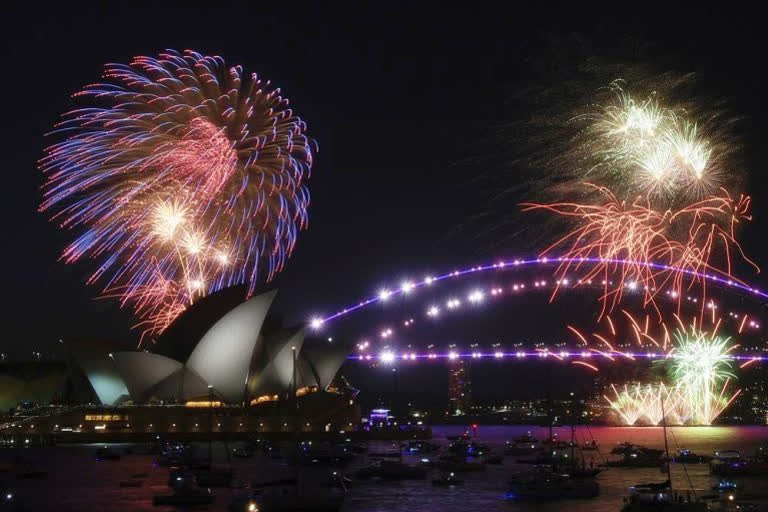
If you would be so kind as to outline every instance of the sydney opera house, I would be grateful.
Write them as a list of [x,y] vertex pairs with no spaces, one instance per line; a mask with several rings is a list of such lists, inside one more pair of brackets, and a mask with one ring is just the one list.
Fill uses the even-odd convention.
[[324,340],[307,338],[306,326],[286,327],[268,312],[277,292],[271,291],[242,302],[243,290],[235,286],[204,298],[185,311],[148,349],[141,351],[115,351],[104,344],[64,341],[69,376],[67,395],[71,406],[57,414],[37,418],[33,428],[55,432],[209,432],[257,432],[307,430],[336,432],[353,428],[359,422],[359,409],[355,401],[356,391],[338,373],[349,352],[347,347]]

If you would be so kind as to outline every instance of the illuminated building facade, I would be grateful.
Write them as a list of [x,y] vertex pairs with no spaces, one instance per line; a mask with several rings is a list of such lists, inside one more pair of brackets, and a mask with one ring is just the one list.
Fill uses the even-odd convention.
[[459,359],[449,363],[448,388],[448,396],[449,402],[448,415],[454,415],[458,416],[467,414],[471,405],[471,394],[470,363],[468,360]]

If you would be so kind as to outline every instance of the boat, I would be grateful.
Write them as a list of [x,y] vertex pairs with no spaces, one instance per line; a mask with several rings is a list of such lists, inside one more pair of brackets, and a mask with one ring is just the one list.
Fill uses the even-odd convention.
[[659,457],[665,452],[661,449],[654,449],[641,446],[637,446],[627,442],[625,442],[618,445],[612,449],[611,454],[618,455],[623,455],[638,454],[638,456]]
[[458,441],[462,440],[466,441],[470,439],[471,437],[469,433],[469,431],[465,430],[463,434],[459,435],[450,436],[446,436],[446,439],[450,441]]
[[406,464],[396,461],[383,460],[374,462],[368,466],[359,469],[355,474],[358,478],[379,478],[392,480],[413,479],[423,479],[427,472],[427,467]]
[[711,461],[712,457],[704,455],[699,455],[687,449],[680,449],[677,453],[673,459],[674,462],[691,464],[689,463],[702,463]]
[[523,442],[510,442],[508,441],[505,447],[505,453],[508,455],[529,455],[538,452],[544,449],[537,441]]
[[425,441],[415,441],[411,440],[405,445],[405,449],[410,452],[429,453],[439,450],[440,446],[436,444]]
[[168,479],[167,483],[169,487],[178,488],[178,487],[189,486],[194,480],[194,475],[188,469],[179,467],[180,468],[173,468],[170,470]]
[[603,464],[606,467],[614,467],[637,468],[654,467],[661,466],[664,461],[658,457],[652,457],[642,456],[636,453],[632,453],[624,456],[619,460],[614,460],[608,461]]
[[210,489],[199,489],[185,486],[176,489],[174,493],[170,495],[155,495],[153,498],[153,504],[156,506],[190,506],[211,504],[213,502],[215,495]]
[[662,471],[667,474],[667,480],[660,483],[641,484],[629,487],[629,496],[624,498],[624,505],[621,512],[654,512],[658,511],[669,512],[704,512],[709,509],[708,504],[695,498],[695,492],[693,500],[690,490],[685,493],[675,491],[672,485],[671,473],[669,465],[670,460],[666,428],[666,415],[664,411],[664,402],[662,397],[661,403],[664,444],[664,452],[665,456],[663,460]]
[[629,488],[629,497],[625,498],[622,512],[653,512],[657,511],[670,512],[704,512],[708,510],[707,502],[693,500],[690,492],[683,494],[673,491],[670,480],[661,483],[639,484]]
[[[530,431],[529,430],[526,434],[513,439],[511,442],[515,444],[520,443],[534,443],[538,442],[536,438],[532,435]],[[510,442],[508,441],[507,441],[508,445]]]
[[346,477],[341,473],[337,471],[333,471],[327,480],[321,483],[322,486],[340,488],[346,492],[352,484],[352,480]]
[[251,458],[255,455],[253,451],[246,447],[237,447],[232,450],[233,456],[237,458]]
[[737,490],[737,486],[736,482],[726,478],[721,478],[716,485],[712,486],[712,490],[719,492],[732,492]]
[[16,493],[12,490],[4,486],[2,482],[0,482],[0,510],[26,510],[21,508],[17,498]]
[[451,472],[441,476],[441,477],[432,481],[432,486],[443,486],[452,487],[457,485],[461,485],[463,482],[455,477],[455,473]]
[[768,474],[768,463],[753,460],[737,459],[727,459],[725,460],[715,460],[710,463],[710,470],[711,474],[719,476],[759,476]]

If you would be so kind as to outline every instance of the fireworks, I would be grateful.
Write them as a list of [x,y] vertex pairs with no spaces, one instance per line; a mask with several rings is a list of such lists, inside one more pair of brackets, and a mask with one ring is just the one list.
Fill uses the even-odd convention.
[[569,151],[577,161],[582,160],[587,164],[583,175],[576,177],[581,180],[586,175],[590,180],[611,185],[611,189],[622,191],[622,199],[634,200],[638,195],[656,200],[663,209],[679,203],[702,198],[734,180],[722,170],[721,161],[729,149],[727,144],[718,141],[718,134],[712,133],[712,140],[681,106],[666,104],[655,92],[640,101],[624,88],[622,81],[615,81],[609,86],[613,99],[605,104],[594,105],[589,112],[576,115],[572,121],[585,125]]
[[674,334],[677,339],[675,355],[672,365],[672,374],[676,387],[683,398],[683,417],[697,424],[709,425],[737,395],[727,398],[726,393],[730,379],[735,377],[730,371],[731,359],[727,356],[736,346],[729,346],[729,339],[710,335],[692,328],[689,332],[679,330]]
[[[677,328],[671,329],[662,323],[657,327],[658,335],[654,336],[651,330],[648,316],[640,322],[627,312],[621,311],[627,320],[632,339],[639,347],[652,348],[652,355],[668,374],[670,383],[624,385],[621,392],[612,384],[613,397],[604,397],[626,423],[631,425],[642,418],[654,424],[660,423],[663,418],[662,402],[668,421],[701,425],[710,425],[740,393],[740,389],[733,392],[728,388],[735,375],[730,371],[735,358],[732,353],[739,345],[730,343],[730,338],[721,336],[717,333],[721,323],[713,313],[711,330],[706,330],[694,319],[688,327],[676,315]],[[589,350],[583,355],[598,354],[610,360],[620,357],[635,360],[641,355],[616,349],[616,329],[614,321],[606,317],[612,334],[591,334],[597,342],[597,348],[588,342],[588,337],[572,327],[568,327]]]
[[542,251],[543,257],[556,251],[565,258],[555,272],[561,279],[571,271],[581,269],[581,261],[600,262],[588,269],[581,280],[602,279],[605,293],[601,296],[602,313],[609,312],[621,301],[626,289],[642,288],[644,295],[644,305],[655,304],[655,297],[664,288],[681,297],[684,286],[700,285],[703,297],[706,291],[706,280],[700,277],[705,274],[731,278],[732,258],[737,257],[760,270],[744,253],[736,237],[737,224],[750,220],[750,197],[733,198],[723,189],[720,194],[690,204],[677,211],[656,211],[648,202],[637,201],[630,204],[620,200],[606,188],[588,184],[605,198],[600,204],[558,203],[546,204],[526,203],[522,205],[524,211],[543,210],[575,221],[577,227]]
[[253,75],[244,76],[241,66],[227,67],[221,56],[211,57],[188,51],[181,54],[169,50],[156,58],[136,57],[130,65],[108,64],[104,83],[90,85],[75,96],[88,98],[99,105],[68,112],[54,133],[68,134],[66,139],[49,147],[39,166],[47,176],[41,211],[52,211],[52,217],[61,227],[79,232],[61,256],[68,263],[88,257],[101,261],[87,282],[105,280],[105,296],[119,296],[121,303],[132,305],[146,334],[158,334],[194,300],[218,289],[240,283],[249,283],[249,295],[263,276],[268,280],[281,270],[294,247],[298,231],[306,226],[309,197],[306,185],[312,163],[313,143],[305,134],[306,124],[294,114],[278,90]]

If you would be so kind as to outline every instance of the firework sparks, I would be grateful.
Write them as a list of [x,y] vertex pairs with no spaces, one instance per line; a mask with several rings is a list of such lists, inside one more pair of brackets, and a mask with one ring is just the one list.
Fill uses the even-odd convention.
[[[664,366],[669,376],[670,383],[625,384],[621,390],[612,384],[613,396],[603,397],[627,424],[631,425],[643,418],[653,424],[659,424],[662,419],[661,405],[663,401],[668,421],[701,425],[710,425],[728,406],[740,394],[741,390],[732,391],[729,387],[735,376],[730,370],[735,361],[732,352],[740,345],[731,343],[730,338],[716,334],[721,322],[717,319],[710,330],[704,330],[695,318],[687,327],[676,314],[677,328],[671,329],[661,322],[656,328],[657,336],[653,336],[647,315],[645,322],[639,321],[626,311],[622,312],[627,321],[627,335],[640,347],[651,351],[656,363]],[[609,336],[591,333],[598,348],[587,342],[589,353],[603,354],[603,349],[631,358],[629,353],[623,353],[615,348],[619,343]],[[590,338],[570,325],[568,329],[584,342]]]
[[[577,227],[544,250],[541,255],[545,257],[557,251],[564,259],[555,272],[560,281],[572,271],[582,269],[581,261],[601,261],[584,272],[581,281],[586,282],[593,279],[602,279],[604,290],[601,300],[603,306],[601,314],[612,311],[628,290],[643,289],[644,305],[655,304],[655,298],[662,289],[670,289],[675,297],[682,297],[682,289],[698,284],[702,292],[702,309],[705,303],[706,282],[698,276],[705,274],[715,274],[731,279],[732,259],[737,256],[759,272],[759,268],[744,253],[736,236],[736,225],[751,219],[749,212],[750,198],[743,196],[735,199],[722,189],[721,194],[691,204],[677,211],[657,211],[647,202],[635,202],[631,204],[621,201],[607,188],[586,184],[592,188],[598,190],[605,200],[599,204],[559,203],[546,204],[526,203],[521,205],[524,211],[541,210],[576,221]],[[555,287],[553,299],[559,289]]]
[[131,304],[146,335],[158,334],[195,299],[227,286],[248,282],[250,295],[261,278],[271,279],[284,265],[295,244],[298,231],[306,226],[309,195],[305,185],[312,165],[313,143],[305,134],[306,127],[276,90],[253,74],[247,77],[240,66],[227,67],[221,57],[208,57],[188,50],[182,54],[168,51],[156,57],[137,57],[129,65],[111,64],[106,67],[104,83],[91,85],[75,95],[110,104],[105,108],[84,108],[67,113],[55,133],[67,133],[68,138],[49,147],[39,166],[47,177],[41,211],[52,212],[52,218],[63,228],[77,230],[77,238],[63,251],[62,260],[72,262],[88,257],[102,260],[87,282],[106,280],[105,295],[119,297],[122,305]]
[[574,121],[586,125],[570,150],[592,164],[586,171],[587,176],[602,183],[620,183],[629,200],[640,194],[649,197],[665,199],[664,204],[668,206],[678,198],[688,200],[704,197],[713,192],[727,180],[718,163],[720,154],[727,152],[708,139],[701,127],[687,116],[685,110],[680,107],[665,104],[655,93],[640,101],[624,88],[622,81],[616,81],[609,86],[613,99],[605,104],[595,104],[589,112],[575,116]]

